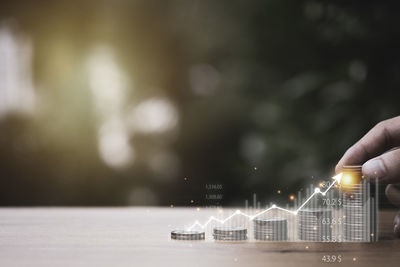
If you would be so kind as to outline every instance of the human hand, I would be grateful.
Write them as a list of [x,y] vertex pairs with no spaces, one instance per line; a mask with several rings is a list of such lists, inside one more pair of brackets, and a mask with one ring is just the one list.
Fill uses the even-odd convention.
[[[400,120],[400,116],[380,122],[355,144],[347,150],[337,165],[336,170],[337,173],[341,172],[344,165],[362,165],[362,171],[364,176],[372,182],[378,181],[379,183],[388,184],[385,191],[386,195],[391,202],[398,207],[400,207]],[[400,211],[394,221],[394,232],[400,236]]]

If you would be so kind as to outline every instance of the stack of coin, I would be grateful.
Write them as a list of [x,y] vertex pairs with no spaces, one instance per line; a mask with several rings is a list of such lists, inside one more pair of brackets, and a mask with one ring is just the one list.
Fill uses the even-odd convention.
[[315,241],[328,241],[332,240],[332,230],[331,226],[332,216],[332,211],[328,209],[316,208],[312,208],[306,209],[299,210],[297,214],[298,224],[298,236],[300,240]]
[[176,230],[175,230],[173,231],[171,231],[171,239],[180,240],[204,240],[205,238],[205,232],[197,231]]
[[344,237],[346,241],[353,241],[357,242],[368,241],[369,237],[369,231],[367,231],[367,200],[367,182],[362,179],[362,166],[343,166],[343,175],[342,180],[348,177],[346,182],[342,183],[343,196],[344,224]]
[[287,240],[288,238],[287,219],[281,218],[254,218],[253,221],[254,233],[254,237],[256,240],[269,241],[280,241]]
[[247,238],[247,230],[246,228],[238,227],[215,227],[213,230],[213,235],[215,240],[232,241],[237,241],[246,240]]
[[364,220],[367,214],[364,209],[366,198],[366,191],[365,193],[366,186],[365,182],[360,178],[362,177],[361,166],[344,166],[343,171],[343,175],[342,180],[346,179],[346,183],[342,183],[343,197],[344,223],[344,236],[345,240],[350,241],[364,241],[366,230],[366,224]]

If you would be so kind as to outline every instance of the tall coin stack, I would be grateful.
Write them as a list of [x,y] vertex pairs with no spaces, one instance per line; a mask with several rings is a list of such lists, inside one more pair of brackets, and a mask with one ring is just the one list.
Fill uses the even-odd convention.
[[256,240],[269,241],[283,241],[288,239],[287,219],[281,218],[253,218],[254,237]]
[[368,242],[373,235],[370,232],[370,219],[369,221],[370,214],[369,187],[369,183],[362,179],[362,166],[344,166],[341,186],[343,193],[343,204],[344,216],[343,220],[344,228],[344,238],[346,241],[363,242]]
[[298,236],[300,240],[313,241],[326,241],[328,242],[332,240],[332,230],[331,226],[332,216],[332,212],[330,209],[314,208],[310,208],[308,209],[303,209],[299,210],[297,214],[298,222]]

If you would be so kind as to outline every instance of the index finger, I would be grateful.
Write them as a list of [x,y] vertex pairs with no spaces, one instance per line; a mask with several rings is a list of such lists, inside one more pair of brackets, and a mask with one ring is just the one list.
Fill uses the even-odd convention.
[[363,137],[355,144],[347,150],[339,162],[336,167],[336,172],[341,172],[343,165],[361,165],[368,160],[375,157],[392,148],[400,145],[400,116],[394,118],[380,122],[374,127]]

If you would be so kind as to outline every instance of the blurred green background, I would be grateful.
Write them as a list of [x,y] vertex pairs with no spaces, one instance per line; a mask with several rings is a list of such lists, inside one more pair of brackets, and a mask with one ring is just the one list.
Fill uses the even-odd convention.
[[378,122],[400,114],[400,21],[398,1],[303,1],[276,0],[256,1],[181,1],[86,0],[82,1],[2,1],[0,15],[0,205],[172,205],[176,206],[241,205],[255,193],[262,204],[272,200],[285,204],[290,194],[309,184],[331,178],[336,163],[346,149]]

